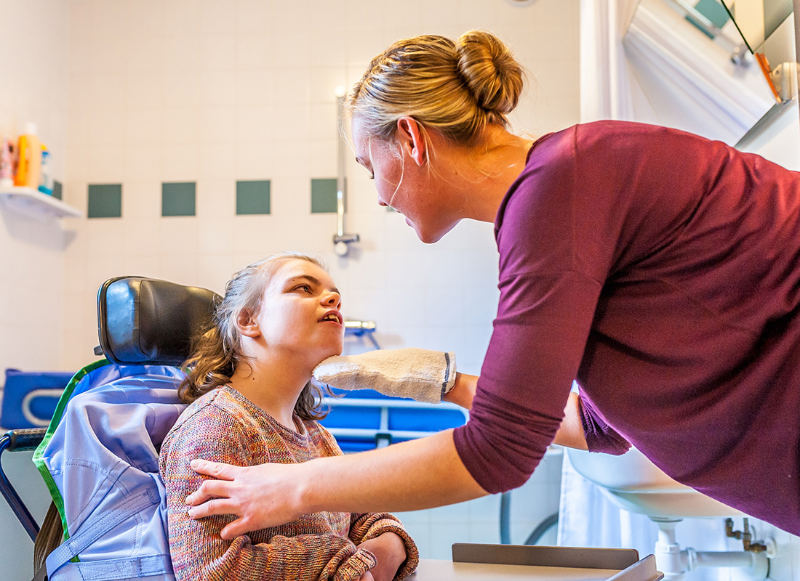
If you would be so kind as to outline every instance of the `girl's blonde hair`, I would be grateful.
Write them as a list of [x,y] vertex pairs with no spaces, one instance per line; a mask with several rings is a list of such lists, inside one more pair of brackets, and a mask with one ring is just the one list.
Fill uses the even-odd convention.
[[362,120],[367,134],[387,139],[394,135],[399,117],[411,116],[424,126],[435,128],[456,143],[469,144],[481,134],[487,125],[498,124],[507,127],[507,116],[517,105],[523,86],[523,71],[506,46],[495,35],[480,31],[470,31],[460,36],[456,42],[439,35],[426,35],[398,41],[372,60],[363,76],[353,87],[348,98],[348,109]]
[[[255,262],[238,271],[226,284],[224,297],[215,309],[213,326],[193,342],[192,354],[184,363],[187,375],[178,388],[180,400],[189,403],[215,388],[228,384],[238,366],[247,362],[242,352],[242,338],[237,321],[243,311],[255,317],[261,309],[264,290],[280,265],[290,260],[305,260],[325,269],[324,265],[315,258],[297,253],[281,253]],[[319,409],[321,391],[309,381],[296,401],[294,412],[303,420],[317,420],[325,417],[328,413]]]

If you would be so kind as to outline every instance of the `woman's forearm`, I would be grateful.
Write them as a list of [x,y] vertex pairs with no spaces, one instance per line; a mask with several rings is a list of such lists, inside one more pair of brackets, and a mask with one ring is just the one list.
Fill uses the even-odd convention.
[[457,453],[452,436],[452,430],[448,430],[425,438],[400,443],[380,449],[352,455],[315,459],[301,465],[305,473],[298,490],[299,511],[303,513],[325,510],[349,512],[402,511],[423,509],[473,499],[487,494],[470,475]]
[[487,494],[470,475],[457,453],[451,429],[428,437],[392,445],[384,448],[352,455],[320,458],[299,464],[272,463],[243,467],[196,459],[191,462],[192,468],[199,473],[212,477],[186,498],[190,518],[197,519],[213,515],[232,514],[240,517],[224,527],[219,535],[224,539],[231,539],[246,532],[278,525],[298,519],[303,514],[323,511],[356,512],[406,511],[433,507],[473,499]]

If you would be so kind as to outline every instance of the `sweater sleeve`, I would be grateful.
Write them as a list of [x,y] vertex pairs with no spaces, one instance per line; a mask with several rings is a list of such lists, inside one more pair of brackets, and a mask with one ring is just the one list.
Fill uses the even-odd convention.
[[[416,570],[419,560],[418,550],[415,543],[398,518],[390,513],[351,513],[350,518],[350,523],[348,535],[351,541],[356,545],[377,537],[386,532],[393,532],[401,538],[405,547],[406,559],[396,573],[395,579],[399,580],[408,577]],[[324,456],[339,456],[344,454],[334,436],[319,423],[314,422],[309,427],[320,439],[319,453]]]
[[197,520],[189,519],[184,499],[205,480],[188,466],[191,459],[201,458],[238,465],[248,465],[253,454],[250,447],[258,438],[248,436],[240,423],[221,410],[214,409],[215,413],[199,414],[168,435],[161,452],[161,473],[166,487],[170,550],[176,579],[274,580],[292,578],[332,579],[338,581],[356,580],[376,564],[375,556],[366,549],[358,549],[350,539],[334,534],[304,534],[295,536],[273,535],[268,543],[253,543],[249,535],[242,535],[230,541],[221,539],[220,530],[235,518],[229,515],[209,517]]
[[518,274],[501,281],[501,302],[467,424],[453,430],[454,443],[462,461],[472,476],[487,492],[496,493],[515,488],[525,483],[540,461],[559,428],[587,337],[600,286],[575,271],[549,276]]
[[384,533],[389,532],[397,534],[403,541],[405,547],[406,559],[396,573],[395,579],[404,579],[413,573],[418,566],[419,558],[418,550],[412,538],[407,532],[398,518],[389,513],[366,513],[360,514],[354,513],[351,517],[351,522],[349,536],[352,541],[357,545],[363,542],[377,537]]

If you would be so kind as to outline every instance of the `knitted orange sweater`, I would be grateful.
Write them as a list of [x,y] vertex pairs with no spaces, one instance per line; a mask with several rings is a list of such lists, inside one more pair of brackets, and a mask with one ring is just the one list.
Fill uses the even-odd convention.
[[234,516],[217,516],[196,520],[189,519],[184,499],[205,479],[190,468],[190,459],[201,458],[238,465],[255,465],[267,462],[296,463],[323,456],[341,455],[341,451],[332,435],[315,421],[297,421],[302,427],[300,433],[288,429],[232,388],[225,386],[208,393],[187,407],[163,442],[160,454],[160,471],[166,487],[170,549],[176,579],[240,580],[331,579],[338,581],[355,580],[376,564],[375,555],[357,544],[387,532],[394,532],[404,540],[407,558],[396,575],[399,580],[412,573],[418,562],[418,549],[397,518],[387,513],[356,514],[325,512],[303,515],[299,520],[275,527],[255,531],[230,541],[222,540],[219,535],[222,528],[233,520]]

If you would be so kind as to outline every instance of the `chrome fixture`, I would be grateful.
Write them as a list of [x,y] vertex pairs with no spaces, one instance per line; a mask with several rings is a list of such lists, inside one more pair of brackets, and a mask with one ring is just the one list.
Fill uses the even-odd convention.
[[346,195],[345,158],[347,147],[344,137],[344,111],[345,91],[343,87],[339,87],[336,92],[337,106],[337,132],[338,136],[337,155],[337,230],[333,238],[334,250],[337,255],[344,257],[350,252],[349,244],[360,242],[359,234],[345,233],[344,219]]
[[749,50],[746,44],[741,39],[731,36],[727,31],[722,29],[714,23],[704,14],[697,10],[696,3],[691,3],[684,0],[667,0],[673,7],[687,16],[693,24],[711,38],[721,42],[730,51],[730,60],[734,65],[744,67],[749,65],[751,61],[747,58]]

